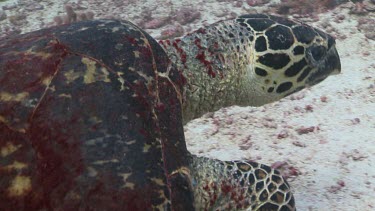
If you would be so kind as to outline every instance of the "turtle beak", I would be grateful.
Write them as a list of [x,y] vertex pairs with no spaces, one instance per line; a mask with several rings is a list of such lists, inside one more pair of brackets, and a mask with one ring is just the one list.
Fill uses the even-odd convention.
[[341,63],[340,58],[335,46],[332,46],[328,52],[327,53],[323,61],[319,62],[319,63],[315,72],[310,75],[307,80],[307,84],[311,86],[316,84],[322,81],[331,75],[336,75],[340,73],[341,71]]
[[336,48],[334,47],[333,47],[330,52],[327,59],[328,59],[327,64],[328,62],[329,66],[333,67],[333,71],[331,73],[332,75],[336,75],[340,73],[341,73],[341,63],[339,55]]

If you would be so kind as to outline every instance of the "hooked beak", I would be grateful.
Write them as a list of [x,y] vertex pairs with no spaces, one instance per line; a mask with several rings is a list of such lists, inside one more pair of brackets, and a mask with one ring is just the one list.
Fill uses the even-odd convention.
[[320,62],[318,66],[316,71],[309,76],[307,80],[307,84],[311,86],[316,84],[322,81],[331,75],[336,75],[340,73],[341,71],[341,63],[339,55],[335,47],[336,46],[332,46],[330,50],[328,51],[324,60]]
[[341,73],[341,63],[339,55],[336,48],[332,48],[330,52],[331,52],[327,59],[328,60],[327,62],[332,69],[333,67],[332,75],[336,75],[340,73]]

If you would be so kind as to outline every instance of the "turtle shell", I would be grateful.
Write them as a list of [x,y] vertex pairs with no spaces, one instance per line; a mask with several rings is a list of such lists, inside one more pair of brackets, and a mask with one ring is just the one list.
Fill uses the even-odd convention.
[[151,210],[156,209],[193,210],[193,198],[188,169],[187,151],[184,139],[181,117],[181,103],[178,96],[182,86],[183,77],[173,66],[165,53],[153,38],[130,22],[110,20],[95,20],[54,27],[0,40],[0,210]]

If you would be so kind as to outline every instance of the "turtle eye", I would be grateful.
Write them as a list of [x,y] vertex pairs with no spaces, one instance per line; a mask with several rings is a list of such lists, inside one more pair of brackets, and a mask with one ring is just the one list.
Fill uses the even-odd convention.
[[314,45],[307,48],[306,52],[312,64],[315,64],[320,62],[322,58],[326,55],[326,48],[323,46],[318,46]]

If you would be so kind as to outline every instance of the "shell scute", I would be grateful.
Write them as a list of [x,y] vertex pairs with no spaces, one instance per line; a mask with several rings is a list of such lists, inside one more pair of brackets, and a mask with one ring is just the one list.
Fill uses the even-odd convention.
[[180,87],[173,86],[180,78],[180,74],[170,64],[168,57],[153,38],[129,22],[103,20],[105,21],[89,21],[37,31],[10,39],[0,39],[0,148],[5,156],[0,159],[0,187],[11,191],[6,193],[0,192],[0,209],[95,209],[136,210],[192,208],[192,201],[186,200],[192,193],[187,172],[178,170],[187,166],[186,150],[181,119],[181,102],[178,98]]

